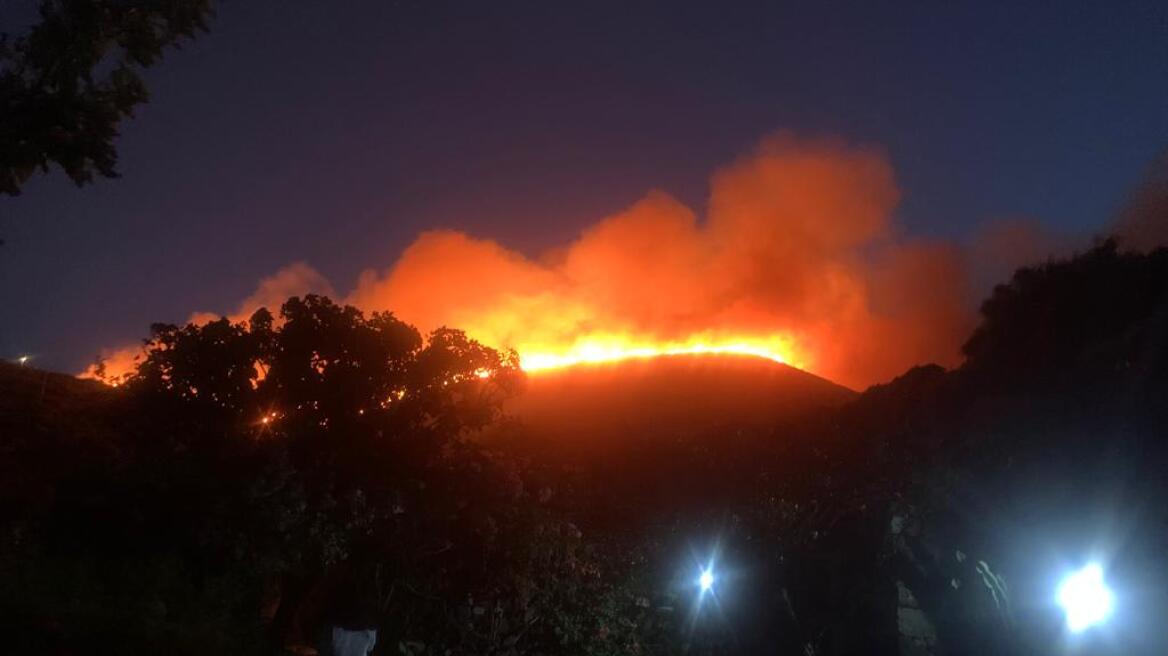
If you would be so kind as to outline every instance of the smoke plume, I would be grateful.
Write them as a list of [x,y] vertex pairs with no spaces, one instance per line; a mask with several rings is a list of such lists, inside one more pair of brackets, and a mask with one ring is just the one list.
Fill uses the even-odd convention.
[[[464,329],[473,337],[496,347],[516,348],[526,366],[559,354],[619,346],[636,352],[646,345],[740,344],[780,353],[791,363],[855,389],[888,379],[919,362],[958,363],[960,345],[972,324],[963,256],[954,245],[901,238],[891,218],[900,196],[888,159],[879,151],[830,140],[807,141],[782,134],[766,139],[752,152],[713,174],[705,216],[662,191],[652,191],[633,205],[588,227],[575,240],[534,259],[492,240],[443,229],[423,233],[387,268],[366,270],[345,300],[365,310],[388,310],[425,331],[444,325]],[[301,263],[268,278],[234,315],[242,318],[261,305],[275,306],[289,294],[329,288],[326,280]]]
[[[261,280],[254,292],[241,302],[233,313],[226,316],[234,322],[245,321],[260,307],[279,308],[289,297],[313,293],[332,296],[335,292],[326,278],[306,263],[296,262],[282,268],[274,274]],[[98,363],[90,366],[80,376],[87,378],[102,377],[116,383],[124,376],[134,370],[144,354],[143,345],[129,345],[120,347],[103,349],[97,359]],[[186,323],[201,325],[217,320],[224,315],[210,312],[194,312],[188,318]]]

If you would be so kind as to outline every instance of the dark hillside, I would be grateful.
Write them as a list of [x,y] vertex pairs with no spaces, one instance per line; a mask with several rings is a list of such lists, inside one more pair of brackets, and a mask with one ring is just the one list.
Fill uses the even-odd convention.
[[0,361],[0,478],[4,483],[0,488],[0,505],[5,517],[22,516],[44,509],[51,500],[51,493],[57,481],[89,462],[111,458],[117,449],[112,419],[117,391],[99,383]]
[[[901,638],[935,653],[1056,653],[1066,642],[1052,592],[1060,576],[1089,560],[1102,561],[1125,604],[1105,634],[1079,638],[1075,647],[1089,653],[1166,653],[1168,642],[1156,613],[1168,604],[1168,568],[1161,557],[1168,545],[1168,432],[1168,249],[1144,254],[1120,252],[1110,241],[1071,259],[1019,271],[1009,283],[998,287],[983,308],[985,319],[966,346],[967,363],[955,372],[922,366],[887,384],[871,388],[818,430],[823,450],[805,457],[821,478],[800,492],[805,497],[830,500],[826,518],[814,522],[821,544],[803,555],[813,561],[825,557],[824,537],[842,531],[852,536],[835,548],[849,561],[866,552],[884,554],[863,583],[843,595],[897,597],[886,591],[894,580],[900,588]],[[805,590],[806,603],[831,609],[844,600]],[[866,526],[862,513],[874,511],[885,519],[858,534],[845,528]],[[905,589],[914,600],[905,607]]]
[[85,422],[93,420],[95,412],[114,395],[114,390],[95,381],[79,379],[69,375],[45,371],[0,360],[0,421],[8,430],[34,431],[46,434],[83,433],[94,428],[85,426]]
[[582,443],[582,449],[635,435],[682,432],[689,433],[706,432],[721,425],[732,424],[738,427],[765,427],[798,415],[817,413],[838,406],[855,397],[853,391],[803,371],[765,359],[746,356],[702,355],[694,356],[672,356],[575,367],[530,375],[524,391],[506,406],[526,425],[544,439]]

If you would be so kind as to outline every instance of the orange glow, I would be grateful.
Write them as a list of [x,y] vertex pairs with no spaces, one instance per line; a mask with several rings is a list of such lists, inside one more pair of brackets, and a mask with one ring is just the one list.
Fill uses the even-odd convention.
[[[803,140],[783,134],[765,139],[752,152],[714,173],[702,213],[661,191],[649,191],[642,199],[585,227],[575,239],[537,254],[517,252],[500,242],[451,230],[424,231],[405,251],[363,272],[349,294],[333,297],[366,312],[388,311],[425,333],[443,326],[457,328],[489,347],[515,350],[524,371],[535,372],[579,364],[683,354],[747,354],[785,363],[857,389],[893,378],[912,366],[930,361],[951,367],[960,361],[960,345],[973,324],[962,252],[951,244],[907,239],[892,221],[900,196],[890,163],[879,149],[850,146],[838,140]],[[307,265],[295,264],[264,280],[230,318],[241,321],[262,304],[275,310],[288,295],[328,291],[331,285]],[[107,351],[107,373],[124,373],[139,348]],[[196,324],[214,316],[196,313],[191,319]]]
[[835,140],[805,141],[781,134],[713,175],[704,215],[661,191],[651,191],[637,202],[586,227],[576,239],[536,256],[515,251],[496,241],[446,229],[424,232],[385,270],[364,272],[346,302],[364,310],[387,310],[425,331],[442,326],[456,327],[488,346],[516,350],[524,369],[531,372],[574,364],[689,353],[748,354],[783,362],[857,389],[889,379],[925,361],[953,365],[959,361],[959,347],[971,324],[960,252],[948,244],[902,240],[892,221],[899,196],[889,161],[877,150],[850,147]]

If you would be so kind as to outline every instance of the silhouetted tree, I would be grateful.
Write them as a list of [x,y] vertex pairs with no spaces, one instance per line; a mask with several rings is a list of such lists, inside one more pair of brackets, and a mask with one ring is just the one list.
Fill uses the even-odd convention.
[[[1039,375],[1068,381],[1067,370],[1087,366],[1114,371],[1130,367],[1154,367],[1157,363],[1144,361],[1164,352],[1163,337],[1155,327],[1161,327],[1168,309],[1168,249],[1159,249],[1146,254],[1121,251],[1115,239],[1109,239],[1070,259],[1019,269],[1008,283],[997,286],[981,308],[983,320],[963,347],[969,371],[1009,371],[1016,381]],[[1142,344],[1129,338],[1155,339],[1156,343]]]
[[275,600],[270,634],[278,642],[311,640],[312,619],[375,621],[385,639],[407,651],[478,653],[566,649],[586,653],[626,653],[639,641],[636,617],[649,613],[628,590],[610,581],[578,529],[533,498],[519,464],[472,439],[501,416],[502,403],[522,381],[515,354],[495,352],[454,329],[439,329],[425,337],[387,312],[370,315],[317,296],[289,299],[276,318],[263,309],[243,323],[222,319],[197,326],[155,325],[139,370],[122,386],[131,402],[127,464],[103,480],[87,479],[63,495],[55,515],[71,531],[83,526],[116,552],[144,560],[177,550],[185,567],[204,576],[226,572],[245,595],[219,602],[254,614],[261,588]]
[[206,30],[212,11],[212,0],[40,0],[40,20],[23,36],[0,35],[0,193],[16,195],[35,170],[48,171],[51,165],[59,165],[78,186],[91,182],[95,176],[116,177],[117,152],[114,144],[120,122],[131,115],[135,107],[149,98],[140,73],[160,59],[165,49]]

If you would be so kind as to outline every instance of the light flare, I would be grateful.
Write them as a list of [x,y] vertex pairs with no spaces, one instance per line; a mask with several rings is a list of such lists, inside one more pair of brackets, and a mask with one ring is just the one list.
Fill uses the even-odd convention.
[[713,587],[714,581],[714,576],[711,570],[707,569],[700,574],[699,581],[700,590],[704,593],[707,592]]
[[1103,622],[1111,615],[1114,605],[1113,593],[1105,583],[1102,566],[1092,563],[1068,575],[1060,585],[1057,594],[1057,602],[1065,611],[1067,628],[1073,633],[1078,633]]

